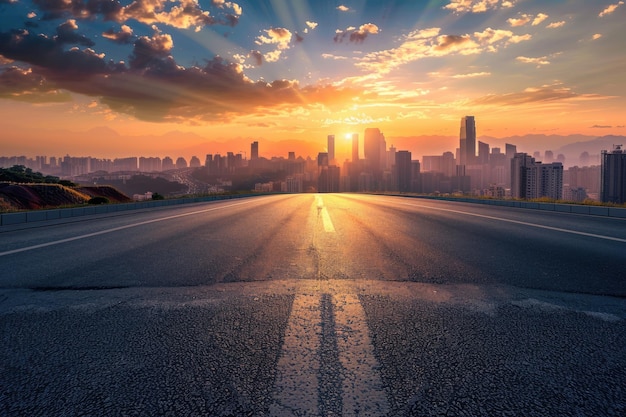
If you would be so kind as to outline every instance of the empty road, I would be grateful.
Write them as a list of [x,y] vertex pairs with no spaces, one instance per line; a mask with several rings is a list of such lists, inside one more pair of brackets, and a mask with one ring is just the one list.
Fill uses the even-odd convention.
[[346,194],[299,194],[256,197],[76,219],[71,222],[0,228],[0,411],[0,415],[91,415],[328,416],[501,415],[617,416],[626,414],[626,220],[619,219],[399,197]]

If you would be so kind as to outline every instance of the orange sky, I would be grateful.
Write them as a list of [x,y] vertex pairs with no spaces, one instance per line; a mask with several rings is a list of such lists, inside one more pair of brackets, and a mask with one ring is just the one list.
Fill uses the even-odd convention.
[[[592,2],[577,0],[562,2],[484,0],[401,2],[353,1],[329,9],[318,2],[296,2],[290,7],[263,7],[254,1],[212,2],[205,11],[197,1],[184,11],[175,7],[179,2],[156,1],[153,11],[137,12],[145,3],[130,0],[115,2],[117,8],[108,17],[90,9],[76,10],[62,4],[24,2],[4,4],[0,22],[0,124],[0,155],[66,154],[102,157],[137,155],[159,156],[212,141],[240,143],[293,140],[317,142],[322,152],[328,134],[360,133],[370,126],[380,128],[392,144],[393,138],[428,135],[458,137],[461,116],[475,115],[478,136],[504,137],[529,134],[564,135],[626,135],[626,81],[626,55],[624,51],[626,8],[621,0]],[[455,142],[429,144],[428,150],[454,151]],[[90,130],[107,125],[121,136],[101,135]],[[166,135],[169,131],[195,133],[198,137]],[[304,153],[305,148],[287,150]]]

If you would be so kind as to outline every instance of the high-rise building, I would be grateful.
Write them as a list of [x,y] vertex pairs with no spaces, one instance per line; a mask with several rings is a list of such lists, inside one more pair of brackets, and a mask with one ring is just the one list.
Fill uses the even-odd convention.
[[327,146],[328,158],[329,164],[334,164],[335,162],[335,135],[328,135],[327,140]]
[[478,159],[477,163],[482,165],[490,163],[489,162],[489,144],[479,141],[478,144]]
[[355,163],[359,161],[359,147],[358,134],[354,133],[356,134],[352,134],[352,162],[354,162]]
[[366,166],[373,175],[376,182],[381,176],[381,145],[385,138],[378,128],[365,128],[364,143],[364,155],[366,162]]
[[510,168],[511,176],[511,196],[514,198],[518,198],[525,199],[527,187],[526,186],[527,172],[526,168],[534,164],[535,159],[524,153],[515,153],[515,154],[510,163],[511,169]]
[[601,201],[619,204],[626,204],[626,154],[622,149],[622,145],[616,145],[611,152],[604,150],[601,153]]
[[460,134],[460,165],[469,165],[473,164],[476,157],[476,129],[474,116],[466,116],[461,119]]
[[411,191],[412,179],[412,169],[411,158],[412,156],[410,151],[401,150],[403,151],[397,151],[395,157],[395,170],[396,176],[397,190],[401,192],[407,192]]
[[557,200],[562,199],[563,187],[563,168],[562,164],[557,162],[548,164],[543,164],[539,162],[525,153],[516,153],[514,158],[511,161],[511,194],[513,198],[532,199],[546,197]]
[[259,145],[258,141],[255,141],[251,143],[251,160],[255,160],[259,158]]

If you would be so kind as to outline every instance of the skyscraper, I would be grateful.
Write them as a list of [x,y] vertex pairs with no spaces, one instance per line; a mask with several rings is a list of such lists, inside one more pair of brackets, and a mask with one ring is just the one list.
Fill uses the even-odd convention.
[[460,165],[469,165],[473,164],[476,156],[476,129],[474,116],[466,116],[461,119],[460,136]]
[[334,164],[335,162],[335,135],[328,135],[327,139],[328,157],[329,164]]
[[354,133],[356,134],[352,134],[352,162],[355,163],[359,161],[359,147],[358,134]]
[[256,141],[251,143],[251,159],[254,160],[258,159],[259,155],[258,150],[259,152],[259,146],[258,141]]
[[384,139],[384,137],[378,128],[365,128],[364,145],[364,156],[366,161],[366,165],[374,177],[375,182],[381,177],[381,143]]
[[622,204],[626,203],[626,154],[622,149],[622,145],[616,145],[611,153],[603,149],[601,156],[601,201],[614,203],[618,204]]
[[395,153],[395,170],[396,176],[397,190],[401,192],[407,192],[411,191],[412,181],[412,166],[411,159],[412,155],[410,151],[406,151],[402,150]]

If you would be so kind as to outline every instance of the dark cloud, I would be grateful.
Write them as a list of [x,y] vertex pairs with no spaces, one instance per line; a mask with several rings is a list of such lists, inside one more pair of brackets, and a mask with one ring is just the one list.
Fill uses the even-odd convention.
[[117,32],[113,29],[109,29],[102,33],[103,37],[117,43],[122,44],[126,44],[131,43],[134,37],[133,32],[131,28],[125,25],[123,25],[121,29]]
[[12,60],[19,61],[39,67],[39,71],[47,73],[53,78],[78,77],[83,78],[95,74],[109,72],[108,64],[103,60],[103,56],[97,54],[91,49],[80,50],[76,48],[65,50],[62,42],[58,37],[50,38],[43,35],[34,35],[25,30],[13,30],[9,32],[0,32],[0,55]]
[[434,48],[439,51],[446,50],[458,46],[471,41],[470,36],[447,35],[443,35],[438,38],[438,45]]
[[56,40],[60,43],[77,44],[89,47],[96,45],[92,40],[81,34],[77,33],[78,26],[76,24],[74,20],[68,20],[62,24],[57,27],[57,31]]
[[597,128],[602,129],[613,128],[613,126],[607,125],[594,125],[590,127],[593,128]]
[[129,62],[131,69],[141,69],[156,65],[160,67],[163,63],[163,59],[169,57],[173,44],[172,39],[170,35],[157,33],[152,37],[142,36],[135,42],[133,51]]

